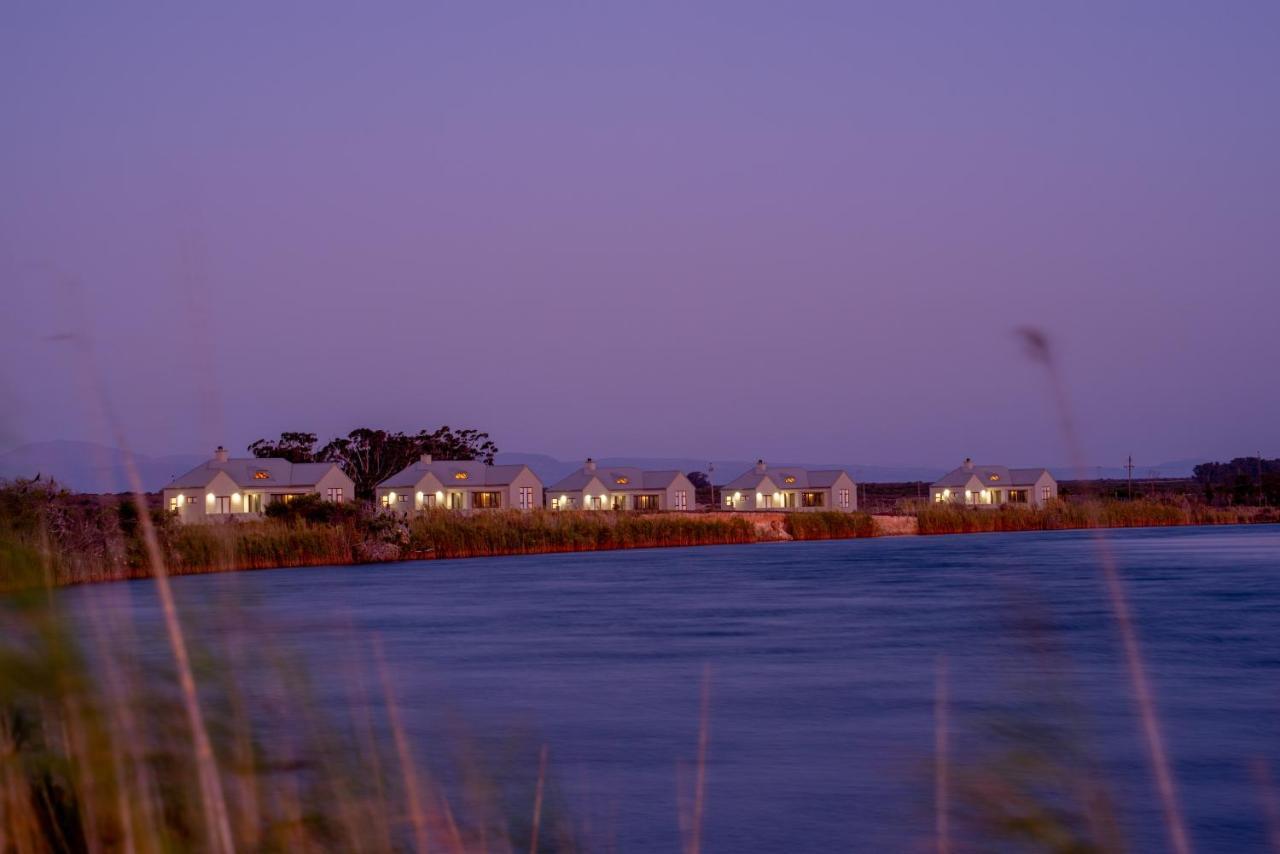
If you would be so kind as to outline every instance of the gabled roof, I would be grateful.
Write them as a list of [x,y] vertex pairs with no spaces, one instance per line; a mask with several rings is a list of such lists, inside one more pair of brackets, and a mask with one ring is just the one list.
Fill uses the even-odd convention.
[[227,474],[239,487],[258,489],[312,487],[338,465],[330,462],[318,463],[294,463],[282,458],[235,458],[222,462],[211,460],[174,479],[165,489],[200,488],[208,485],[220,472]]
[[800,489],[823,489],[832,487],[842,474],[850,477],[845,470],[808,470],[796,467],[784,466],[776,468],[768,468],[762,473],[753,468],[721,487],[722,489],[755,490],[766,477],[780,490]]
[[644,470],[634,467],[612,466],[598,468],[594,471],[583,468],[578,469],[550,487],[551,491],[562,492],[580,491],[588,486],[593,477],[598,480],[609,492],[619,492],[668,489],[683,473],[677,470]]
[[1041,476],[1048,471],[1044,468],[1012,468],[996,465],[975,465],[970,467],[962,466],[951,471],[934,483],[934,487],[962,487],[969,483],[970,479],[975,477],[986,487],[998,488],[1002,486],[1033,486]]
[[522,472],[531,471],[526,465],[518,464],[491,466],[479,461],[437,461],[425,462],[418,460],[377,485],[381,487],[410,487],[416,485],[426,473],[432,474],[446,487],[476,487],[509,486]]

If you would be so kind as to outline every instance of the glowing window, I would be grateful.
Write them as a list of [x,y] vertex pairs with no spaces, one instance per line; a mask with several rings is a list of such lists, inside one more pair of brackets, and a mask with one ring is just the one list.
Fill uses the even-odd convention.
[[253,475],[254,479],[260,479],[258,480],[266,479],[270,479],[270,473],[265,470],[256,470]]
[[453,477],[457,480],[461,481],[469,478],[469,473],[465,471],[459,471],[454,473]]
[[620,476],[615,479],[615,484],[625,485],[629,483],[629,478],[625,476]]
[[797,481],[795,476],[786,476],[783,481],[788,484],[793,484]]
[[994,473],[989,475],[989,479],[992,483],[1000,480],[1000,476]]

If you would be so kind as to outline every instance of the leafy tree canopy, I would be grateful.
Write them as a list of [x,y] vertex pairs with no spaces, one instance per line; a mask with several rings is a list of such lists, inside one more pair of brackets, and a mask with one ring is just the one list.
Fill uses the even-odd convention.
[[354,482],[357,497],[371,499],[377,484],[426,454],[440,460],[477,460],[491,465],[498,451],[488,434],[471,428],[453,429],[446,424],[433,431],[423,430],[414,435],[368,428],[357,428],[343,437],[335,438],[317,450],[318,437],[315,433],[285,432],[275,441],[259,439],[247,448],[257,457],[282,457],[294,462],[336,462]]
[[699,490],[707,488],[711,485],[709,478],[706,472],[696,470],[687,473],[687,477],[694,487]]
[[318,440],[316,433],[290,432],[283,432],[278,441],[260,439],[247,446],[250,453],[259,458],[283,458],[295,463],[316,462],[315,447]]

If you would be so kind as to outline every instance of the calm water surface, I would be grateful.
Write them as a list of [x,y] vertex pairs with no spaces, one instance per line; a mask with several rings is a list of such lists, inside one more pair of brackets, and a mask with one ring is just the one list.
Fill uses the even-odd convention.
[[[336,707],[352,703],[352,673],[367,669],[369,639],[380,635],[414,743],[427,753],[461,725],[481,741],[519,731],[550,744],[555,784],[598,848],[678,851],[677,766],[696,755],[700,675],[711,665],[711,729],[705,850],[716,852],[922,850],[929,841],[934,663],[945,653],[951,674],[956,751],[980,769],[997,743],[993,727],[1058,721],[1077,703],[1080,745],[1089,749],[1118,804],[1127,840],[1137,851],[1165,848],[1114,629],[1096,568],[1096,545],[1086,533],[1064,532],[715,547],[290,570],[176,579],[175,587],[185,613],[212,625],[233,601],[261,636],[262,648],[296,654],[312,663],[317,701]],[[1267,834],[1253,764],[1264,758],[1280,778],[1280,526],[1135,530],[1108,534],[1132,596],[1190,826],[1200,851],[1263,850]],[[75,602],[134,611],[146,632],[158,622],[149,583],[68,590]]]

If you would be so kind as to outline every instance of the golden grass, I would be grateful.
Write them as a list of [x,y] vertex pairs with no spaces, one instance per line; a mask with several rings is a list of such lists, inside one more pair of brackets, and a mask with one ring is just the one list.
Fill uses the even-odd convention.
[[1191,504],[1150,501],[1095,501],[1055,501],[1042,508],[1007,506],[995,508],[973,508],[950,504],[930,504],[917,509],[918,530],[921,535],[935,534],[1112,528],[1237,524],[1280,522],[1280,512],[1269,508],[1217,508]]
[[755,529],[749,520],[735,516],[684,514],[645,514],[586,511],[492,511],[463,515],[447,510],[435,510],[410,521],[410,551],[440,558],[527,554],[744,543],[756,542]]
[[792,538],[798,540],[823,540],[873,537],[877,535],[875,523],[870,514],[856,512],[852,513],[833,511],[815,512],[791,513],[785,517],[785,529]]

